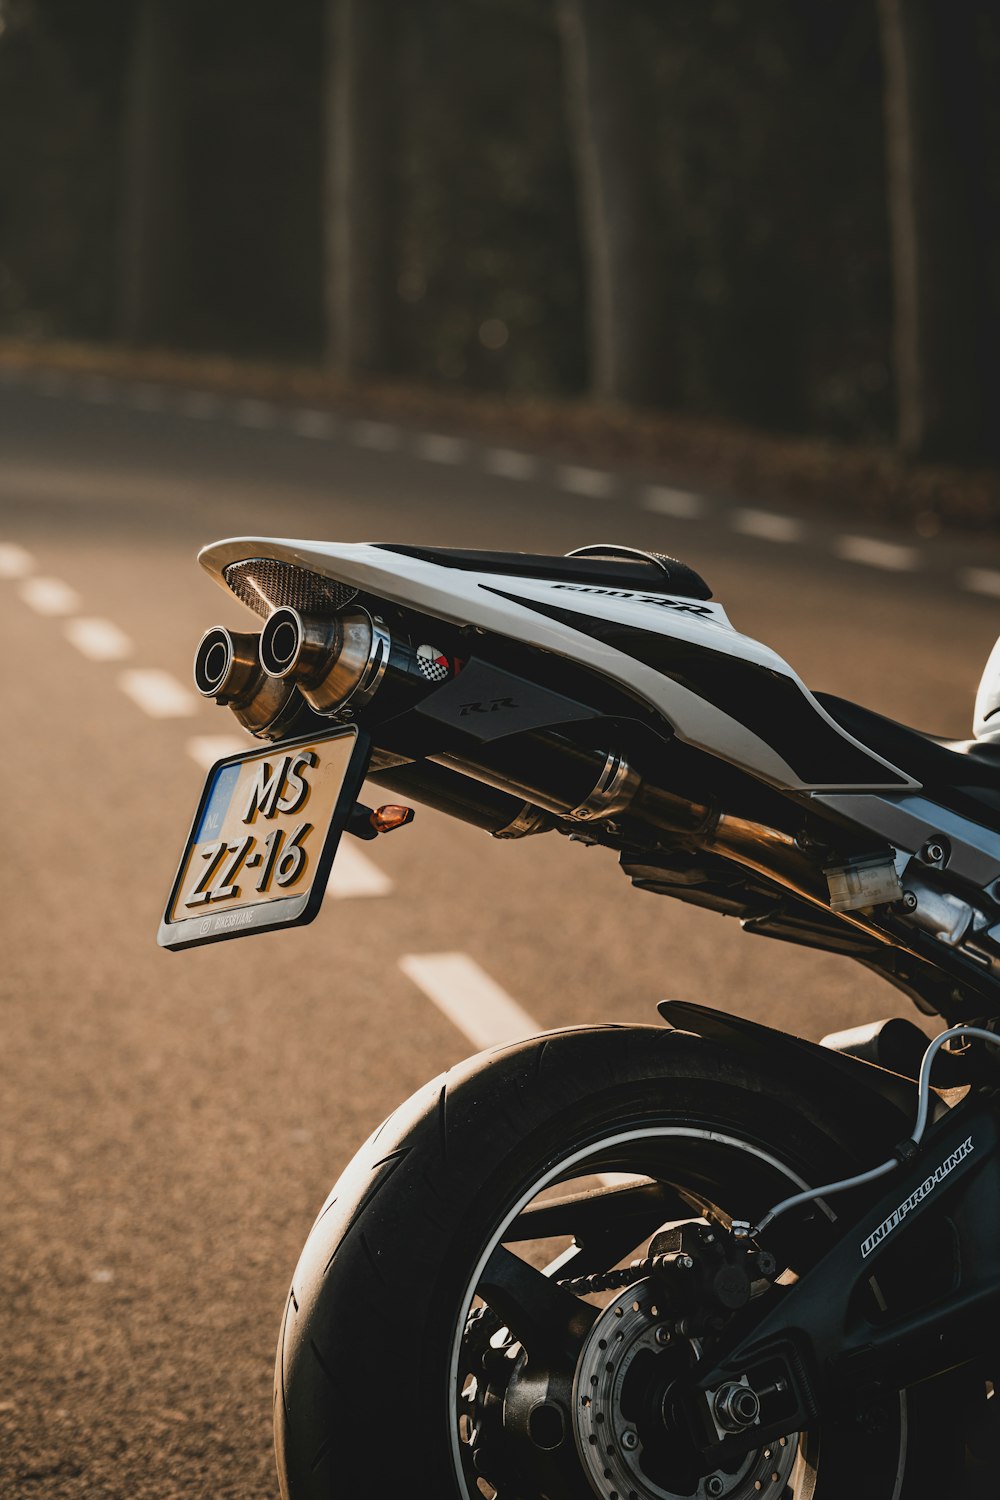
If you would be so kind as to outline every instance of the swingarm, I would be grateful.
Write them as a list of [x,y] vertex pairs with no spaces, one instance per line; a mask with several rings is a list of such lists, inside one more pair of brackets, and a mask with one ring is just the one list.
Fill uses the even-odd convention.
[[737,1314],[712,1352],[696,1369],[697,1378],[678,1384],[666,1395],[674,1420],[681,1417],[708,1463],[750,1451],[772,1437],[813,1426],[823,1417],[874,1408],[885,1396],[980,1356],[995,1348],[1000,1330],[1000,1160],[997,1119],[990,1103],[967,1101],[951,1111],[926,1133],[918,1149],[908,1142],[900,1149],[901,1163],[876,1203],[841,1233],[832,1248],[793,1286],[775,1285],[766,1315],[755,1318],[753,1301]]

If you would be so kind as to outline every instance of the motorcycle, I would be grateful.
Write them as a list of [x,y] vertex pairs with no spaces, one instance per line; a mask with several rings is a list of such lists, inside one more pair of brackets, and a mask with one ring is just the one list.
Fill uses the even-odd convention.
[[[565,1028],[482,1052],[424,1087],[377,1128],[336,1182],[307,1239],[285,1305],[276,1362],[274,1435],[284,1498],[420,1494],[457,1500],[759,1500],[911,1500],[985,1490],[1000,1435],[996,1356],[1000,1301],[1000,641],[983,674],[970,741],[944,743],[834,696],[811,693],[777,653],[738,632],[693,569],[658,553],[602,544],[561,556],[236,538],[206,548],[203,566],[262,620],[260,631],[208,630],[196,651],[195,684],[267,744],[218,763],[210,772],[158,933],[173,950],[306,922],[315,916],[341,835],[374,838],[409,821],[413,798],[506,839],[559,834],[612,849],[634,886],[738,918],[747,931],[856,958],[946,1025],[934,1039],[900,1018],[813,1043],[703,1006],[663,1001],[658,1025]],[[359,802],[363,781],[401,799],[373,809]]]

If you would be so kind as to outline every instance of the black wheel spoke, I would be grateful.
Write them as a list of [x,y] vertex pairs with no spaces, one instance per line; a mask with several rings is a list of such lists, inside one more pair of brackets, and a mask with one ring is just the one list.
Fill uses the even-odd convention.
[[581,1343],[597,1316],[597,1309],[577,1298],[500,1244],[492,1253],[479,1281],[477,1292],[503,1321],[531,1358],[552,1364],[574,1363]]
[[697,1212],[669,1183],[641,1182],[568,1194],[560,1198],[530,1205],[519,1214],[503,1237],[506,1243],[562,1236],[574,1239],[580,1251],[573,1261],[573,1274],[586,1274],[593,1269],[607,1269],[666,1222],[691,1217]]

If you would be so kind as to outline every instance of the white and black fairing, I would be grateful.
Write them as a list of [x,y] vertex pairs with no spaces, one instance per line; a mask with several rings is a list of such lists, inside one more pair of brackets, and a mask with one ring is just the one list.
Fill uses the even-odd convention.
[[[669,557],[605,544],[560,557],[436,548],[243,538],[219,542],[201,553],[202,564],[262,618],[283,607],[321,616],[360,607],[442,668],[417,698],[366,709],[377,747],[374,765],[385,781],[420,797],[435,777],[445,788],[437,803],[464,817],[462,788],[479,775],[503,801],[478,822],[507,837],[552,825],[613,847],[636,884],[741,917],[749,930],[846,952],[871,963],[929,1007],[943,1009],[957,969],[982,1000],[998,985],[992,967],[942,943],[940,930],[909,933],[903,946],[888,934],[905,868],[920,873],[929,843],[944,838],[953,879],[984,889],[1000,879],[1000,744],[983,739],[956,744],[935,740],[846,701],[810,692],[787,663],[768,647],[736,631],[698,573]],[[595,751],[614,751],[650,785],[694,803],[716,831],[711,838],[693,816],[670,837],[648,835],[634,800],[626,807],[590,808],[586,793]],[[736,824],[765,828],[792,846],[771,853],[789,869],[811,846],[820,871],[840,868],[846,894],[823,879],[804,889],[802,872],[775,883],[770,862],[742,847]],[[558,777],[579,778],[580,805],[542,793]],[[952,975],[935,976],[943,954]]]
[[334,608],[360,597],[374,604],[392,604],[461,628],[478,628],[500,638],[550,652],[619,685],[657,711],[679,739],[784,790],[916,787],[918,780],[868,748],[828,712],[775,651],[737,632],[701,578],[686,565],[650,554],[616,556],[606,547],[595,556],[554,557],[380,545],[346,545],[242,539],[217,544],[202,554],[202,562],[259,614],[290,601],[293,591],[270,572],[271,587],[256,578],[255,557],[286,561],[335,586],[328,592],[317,582],[307,602],[325,597]]

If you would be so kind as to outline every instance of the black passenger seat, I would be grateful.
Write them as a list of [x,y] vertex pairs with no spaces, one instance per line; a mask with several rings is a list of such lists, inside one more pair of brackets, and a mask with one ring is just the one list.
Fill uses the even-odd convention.
[[985,807],[994,815],[988,820],[995,825],[1000,808],[1000,744],[979,740],[952,741],[909,728],[864,707],[832,695],[817,692],[812,695],[839,725],[861,743],[913,777],[956,811],[962,811],[964,802],[967,815],[981,818]]
[[381,544],[385,550],[447,567],[534,579],[548,579],[598,587],[677,595],[686,598],[709,600],[713,595],[704,580],[689,566],[665,554],[609,544],[583,548],[564,556]]

